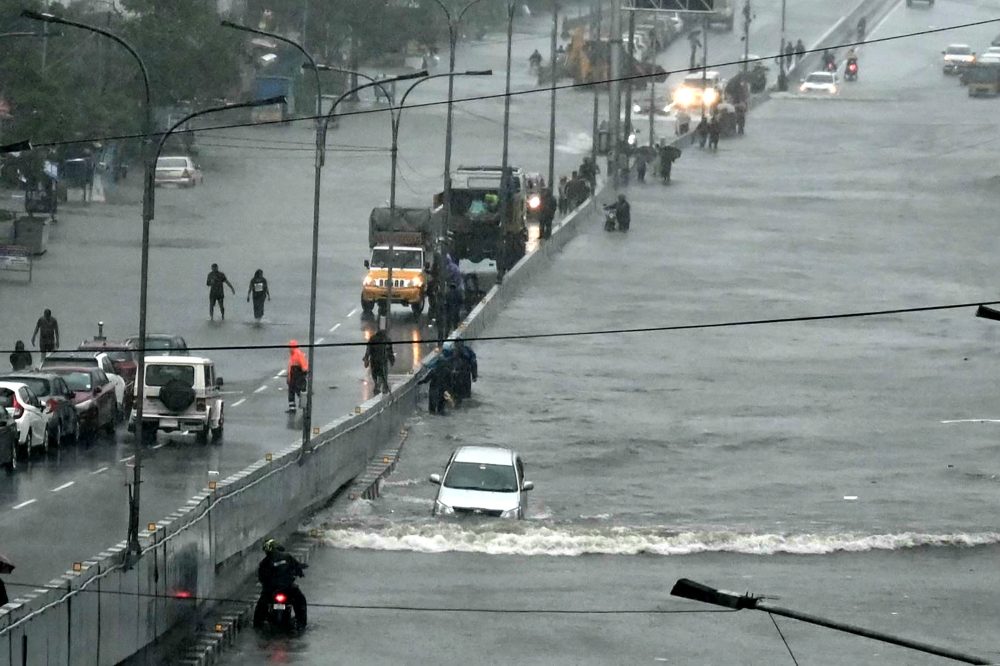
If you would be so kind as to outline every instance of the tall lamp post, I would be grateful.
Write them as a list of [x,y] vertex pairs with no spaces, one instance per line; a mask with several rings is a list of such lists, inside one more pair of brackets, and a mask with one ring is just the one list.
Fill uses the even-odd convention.
[[[325,133],[326,125],[322,121],[322,93],[319,72],[315,61],[302,44],[279,34],[238,24],[224,19],[220,25],[228,28],[269,37],[293,46],[303,55],[310,64],[315,78],[316,94],[315,124],[316,134],[314,177],[312,244],[308,351],[308,361],[309,373],[307,373],[306,404],[303,414],[302,431],[302,447],[306,448],[312,432],[311,421],[314,391],[316,319],[318,270],[318,239],[320,220],[321,174],[325,158]],[[308,14],[308,3],[304,13]]]
[[[507,0],[507,23],[506,66],[501,169],[500,198],[501,223],[507,226],[510,208],[510,198],[511,191],[508,172],[509,168],[509,132],[511,88],[512,46],[513,23],[516,5],[514,0]],[[508,269],[507,262],[512,249],[508,247],[508,235],[505,232],[497,274],[498,279],[502,279]]]
[[558,0],[552,0],[552,29],[550,45],[550,67],[551,71],[550,104],[550,118],[549,139],[548,186],[550,191],[554,191],[554,165],[556,128],[557,72],[556,64],[557,54],[558,17],[559,5]]
[[127,561],[134,561],[141,552],[138,538],[142,456],[142,423],[144,396],[145,342],[146,333],[149,241],[149,228],[153,215],[155,193],[154,172],[152,158],[148,148],[153,129],[150,85],[148,71],[142,59],[131,45],[119,36],[101,28],[59,17],[49,13],[43,13],[25,9],[21,11],[21,16],[49,24],[59,24],[78,28],[104,36],[118,43],[135,59],[141,72],[144,89],[143,103],[144,107],[143,133],[146,143],[144,164],[140,293],[139,312],[139,338],[142,342],[137,355],[137,395],[134,401],[137,427],[136,432],[132,495],[130,502],[128,535],[125,556]]
[[[451,170],[451,161],[453,134],[453,111],[454,77],[449,79],[446,113],[446,134],[445,143],[443,196],[444,200],[444,227],[438,235],[437,244],[437,252],[439,257],[438,296],[437,300],[439,313],[435,313],[437,325],[438,345],[442,345],[446,332],[446,322],[443,316],[445,285],[445,274],[443,244],[444,232],[450,228]],[[464,6],[454,17],[442,0],[433,0],[444,12],[448,21],[449,39],[449,74],[455,71],[456,50],[459,27],[466,12],[483,0],[473,0]]]

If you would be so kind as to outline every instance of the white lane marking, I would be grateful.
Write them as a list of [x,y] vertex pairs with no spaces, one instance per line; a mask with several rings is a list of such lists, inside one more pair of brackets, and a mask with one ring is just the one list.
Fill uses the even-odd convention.
[[127,462],[133,459],[135,457],[133,456],[129,456],[119,460],[119,462]]
[[808,51],[816,51],[823,42],[825,40],[846,20],[846,16],[842,16],[839,20],[824,33],[813,45],[809,47]]
[[331,328],[330,328],[328,332],[331,333],[335,332],[341,325],[341,323],[337,323]]
[[14,506],[12,508],[16,510],[24,507],[36,502],[38,500],[34,499],[31,499]]
[[959,420],[943,420],[939,423],[945,424],[958,423],[1000,423],[1000,419],[961,419]]
[[243,398],[230,405],[234,408],[244,403],[247,399]]
[[872,30],[866,35],[866,39],[870,38],[870,37],[875,35],[878,31],[890,18],[903,4],[905,0],[900,0],[896,4]]
[[267,385],[263,385],[255,390],[253,393],[258,394],[268,389]]
[[287,373],[287,368],[282,370],[276,375],[276,378],[279,378],[285,376]]
[[322,337],[316,340],[316,344],[322,344],[325,340],[326,339]]
[[165,441],[155,445],[150,448],[154,449],[158,449],[162,448],[167,445],[168,442]]
[[110,468],[106,466],[98,469],[90,473],[91,475],[95,475],[100,474],[108,470]]
[[70,481],[51,490],[51,492],[58,492],[62,490],[66,489],[74,485],[76,481]]
[[347,314],[347,318],[349,318],[351,317],[358,312],[358,308],[355,308]]

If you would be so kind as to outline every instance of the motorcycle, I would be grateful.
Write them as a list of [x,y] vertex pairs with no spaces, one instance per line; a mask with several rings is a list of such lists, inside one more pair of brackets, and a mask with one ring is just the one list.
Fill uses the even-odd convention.
[[849,60],[845,69],[845,81],[856,81],[858,76],[858,65],[856,60]]
[[825,67],[826,71],[831,72],[837,72],[837,67],[836,62],[832,60],[827,60]]
[[284,631],[295,631],[298,627],[293,606],[290,602],[288,594],[284,591],[279,591],[272,594],[270,599],[267,604],[267,610],[265,618],[266,622],[274,629]]
[[604,206],[606,212],[605,215],[604,230],[610,232],[618,231],[627,232],[628,228],[622,225],[618,220],[616,210],[614,204]]

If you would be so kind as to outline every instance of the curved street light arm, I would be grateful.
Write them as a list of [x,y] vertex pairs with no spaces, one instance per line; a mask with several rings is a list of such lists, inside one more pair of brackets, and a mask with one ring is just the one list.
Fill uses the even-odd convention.
[[405,106],[405,101],[412,90],[424,82],[439,78],[443,78],[447,77],[452,78],[460,76],[492,76],[492,70],[469,70],[462,72],[452,72],[442,73],[426,76],[408,87],[402,96],[399,103],[396,108],[396,112],[393,119],[394,125],[394,132],[398,132],[398,126],[402,111]]
[[[334,102],[324,120],[324,130],[327,128],[330,121],[335,115],[336,109],[340,102],[341,102],[349,96],[361,90],[388,83],[425,77],[427,73],[426,69],[421,71],[390,78],[377,81],[373,79],[370,82],[347,91],[339,96]],[[336,68],[328,68],[335,72],[339,70]]]
[[[316,68],[325,71],[330,71],[348,74],[364,79],[380,88],[388,100],[389,96],[388,90],[382,84],[391,79],[378,80],[371,76],[362,72],[345,68],[341,68],[327,65],[321,65]],[[355,92],[369,86],[362,86],[353,90]],[[426,75],[426,70],[423,71]]]

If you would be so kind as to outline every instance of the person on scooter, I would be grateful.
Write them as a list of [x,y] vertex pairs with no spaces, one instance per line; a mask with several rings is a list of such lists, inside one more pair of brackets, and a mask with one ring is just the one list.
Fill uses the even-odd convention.
[[619,194],[616,202],[604,206],[605,210],[613,210],[615,214],[615,218],[617,222],[618,229],[622,231],[628,231],[630,224],[630,204],[628,203],[624,194]]
[[822,56],[822,60],[824,65],[824,69],[831,71],[836,69],[836,63],[834,54],[830,50],[825,50]]
[[529,65],[532,70],[537,70],[540,68],[542,60],[542,56],[536,48],[529,58]]
[[274,539],[267,539],[263,545],[265,556],[258,566],[258,579],[262,587],[262,591],[255,608],[253,622],[254,627],[261,627],[266,619],[268,606],[274,595],[280,592],[286,595],[295,612],[296,627],[303,630],[307,623],[307,603],[303,594],[295,583],[295,578],[304,576],[304,567]]

